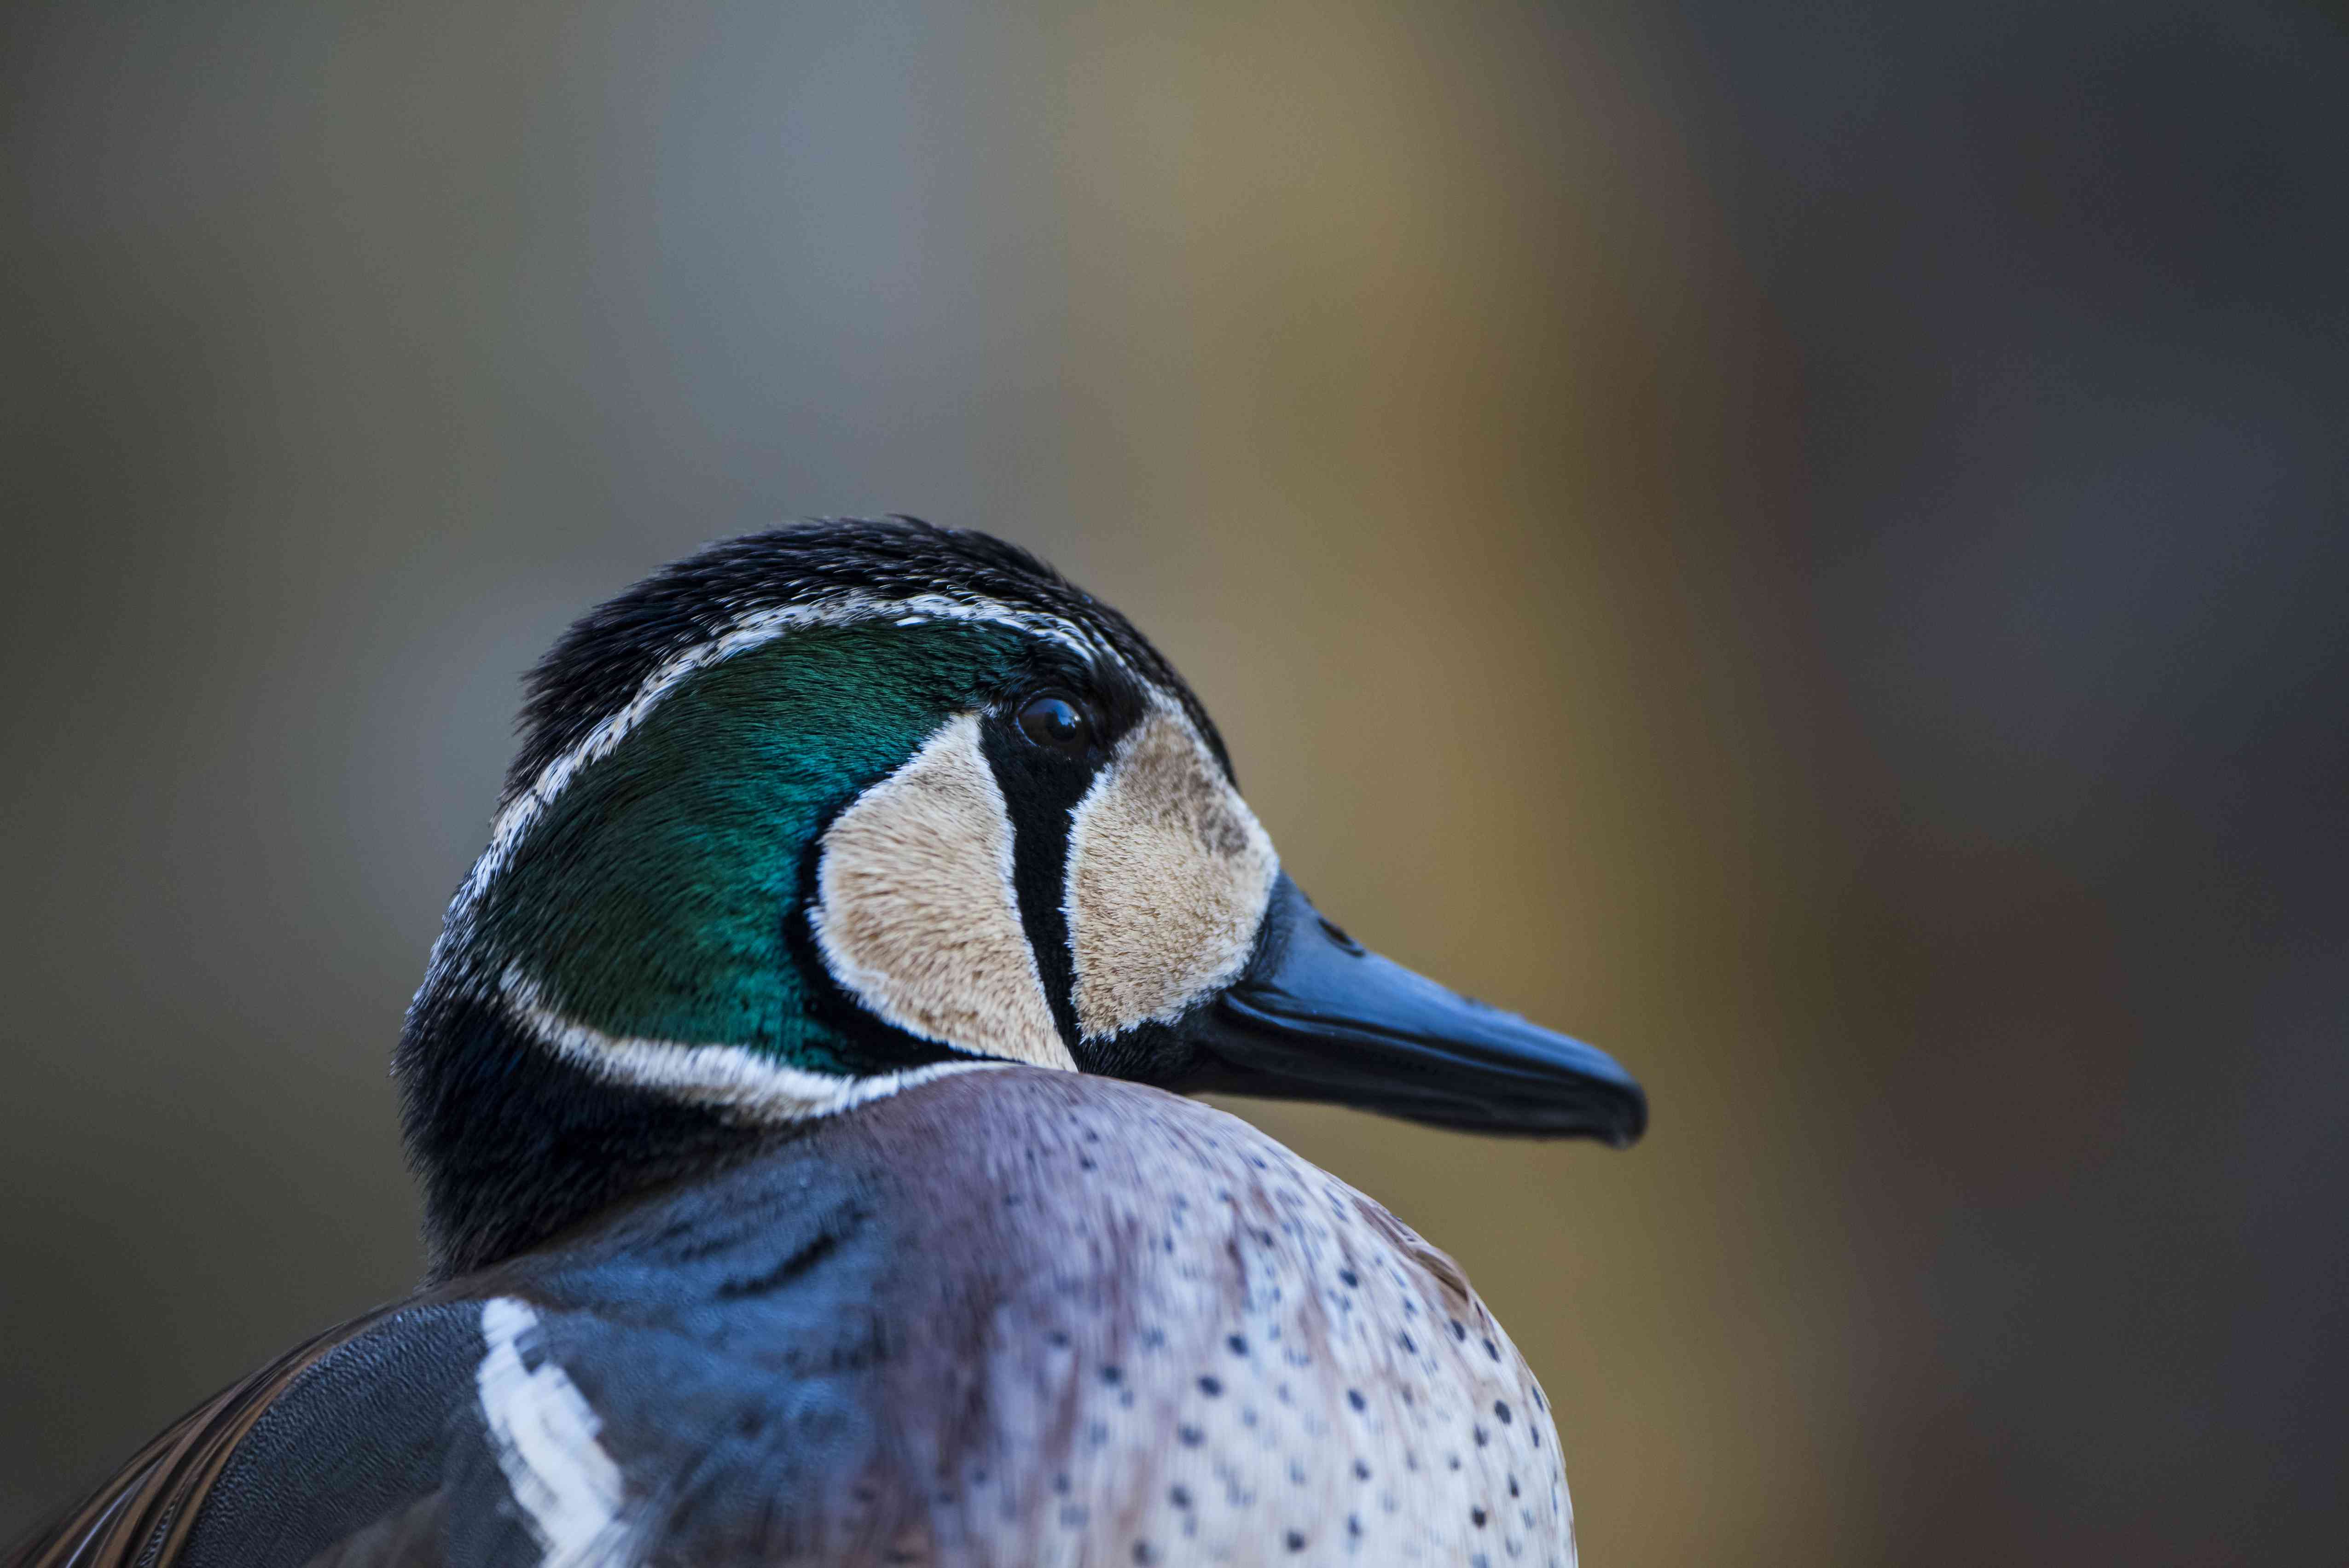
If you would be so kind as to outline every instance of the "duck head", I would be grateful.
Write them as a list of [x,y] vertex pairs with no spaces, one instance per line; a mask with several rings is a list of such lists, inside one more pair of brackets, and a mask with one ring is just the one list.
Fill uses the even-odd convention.
[[714,546],[634,587],[577,622],[530,677],[522,742],[487,847],[455,896],[397,1057],[439,1271],[477,1267],[591,1212],[630,1188],[741,1145],[741,1134],[825,1116],[936,1075],[1015,1064],[1133,1078],[1168,1088],[1332,1101],[1460,1128],[1631,1142],[1646,1121],[1640,1088],[1600,1051],[1462,997],[1361,949],[1305,899],[1239,793],[1220,736],[1188,687],[1126,620],[1021,551],[983,535],[894,519],[784,528]]

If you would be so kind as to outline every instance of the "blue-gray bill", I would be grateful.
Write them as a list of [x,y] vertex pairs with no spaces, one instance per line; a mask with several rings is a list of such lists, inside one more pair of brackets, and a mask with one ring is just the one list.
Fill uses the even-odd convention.
[[1593,1047],[1455,992],[1364,949],[1323,918],[1285,873],[1278,879],[1255,954],[1241,979],[1184,1025],[1196,1054],[1183,1087],[1266,1097],[1331,1101],[1418,1121],[1486,1133],[1595,1137],[1619,1148],[1638,1140],[1648,1119],[1644,1091],[1612,1058]]

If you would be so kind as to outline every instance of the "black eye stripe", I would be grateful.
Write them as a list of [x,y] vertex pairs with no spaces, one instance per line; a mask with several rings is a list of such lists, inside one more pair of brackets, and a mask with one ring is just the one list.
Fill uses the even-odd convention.
[[1066,757],[1029,740],[1013,722],[983,725],[980,747],[996,776],[1013,830],[1013,891],[1054,1022],[1072,1053],[1080,1037],[1071,996],[1074,979],[1073,959],[1064,906],[1064,879],[1073,809],[1095,781],[1094,769],[1071,766]]

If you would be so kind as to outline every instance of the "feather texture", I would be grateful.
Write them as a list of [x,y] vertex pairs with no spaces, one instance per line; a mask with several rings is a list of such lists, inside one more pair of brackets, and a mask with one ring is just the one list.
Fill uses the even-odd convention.
[[[1534,1377],[1454,1267],[1382,1209],[1224,1113],[1142,1086],[1022,1066],[929,1082],[777,1139],[757,1158],[643,1197],[576,1232],[319,1341],[206,1406],[13,1564],[19,1568],[302,1568],[305,1564],[694,1564],[930,1563],[1024,1568],[1085,1563],[1572,1563],[1571,1515],[1553,1426]],[[341,1490],[319,1475],[370,1454]]]

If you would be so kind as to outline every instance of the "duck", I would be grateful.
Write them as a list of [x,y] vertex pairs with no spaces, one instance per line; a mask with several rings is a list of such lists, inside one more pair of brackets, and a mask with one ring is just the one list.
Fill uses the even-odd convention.
[[1285,871],[1199,699],[1129,620],[1022,549],[983,534],[891,516],[801,523],[717,544],[659,571],[579,618],[526,679],[520,742],[483,850],[454,895],[393,1056],[409,1157],[420,1186],[429,1272],[414,1293],[310,1339],[197,1407],[11,1553],[15,1568],[745,1568],[750,1565],[1574,1564],[1574,1520],[1553,1410],[1527,1364],[1454,1262],[1374,1200],[1198,1094],[1321,1101],[1474,1133],[1633,1142],[1647,1125],[1642,1088],[1600,1050],[1454,992],[1366,950],[1319,911]]

